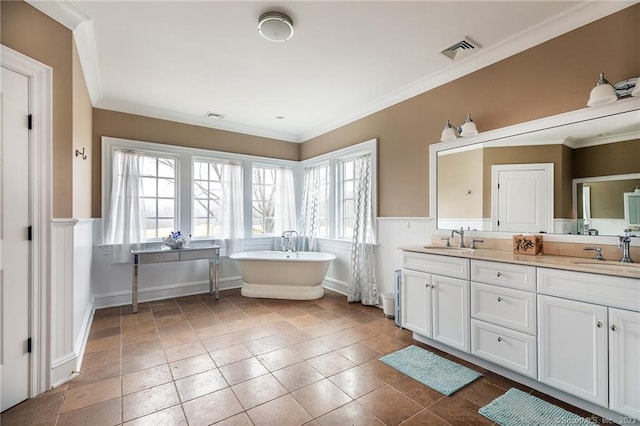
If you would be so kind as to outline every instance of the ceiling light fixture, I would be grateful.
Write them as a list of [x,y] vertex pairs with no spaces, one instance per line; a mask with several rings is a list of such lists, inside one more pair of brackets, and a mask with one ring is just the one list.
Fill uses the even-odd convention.
[[289,16],[278,12],[266,12],[260,16],[258,24],[258,31],[262,37],[269,41],[278,42],[283,42],[291,39],[294,33],[293,22]]

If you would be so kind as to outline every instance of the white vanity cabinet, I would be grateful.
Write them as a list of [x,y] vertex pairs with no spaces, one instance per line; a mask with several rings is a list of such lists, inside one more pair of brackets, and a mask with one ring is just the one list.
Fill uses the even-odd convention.
[[614,411],[640,419],[640,313],[621,309],[609,308],[609,394],[610,408]]
[[469,275],[469,259],[410,252],[404,252],[403,257],[402,284],[402,326],[418,334],[435,340],[465,352],[469,352],[469,296],[470,292]]
[[640,286],[637,279],[542,268],[538,268],[538,322],[539,344],[539,381],[586,400],[636,418],[640,417],[640,306]]
[[535,267],[489,261],[471,260],[471,353],[479,357],[532,378],[537,378],[536,346],[536,314]]

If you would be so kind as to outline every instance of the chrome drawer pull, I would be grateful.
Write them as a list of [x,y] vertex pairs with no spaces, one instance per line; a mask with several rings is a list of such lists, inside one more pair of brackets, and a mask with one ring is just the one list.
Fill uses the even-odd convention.
[[602,328],[603,324],[601,321],[597,321],[597,326],[598,328]]
[[501,272],[497,272],[497,277],[501,277],[502,275],[502,273]]
[[500,342],[503,340],[502,337],[498,336],[497,341]]
[[610,327],[612,331],[617,331],[617,327],[614,323],[614,325],[610,325],[612,326]]
[[503,300],[502,297],[498,296],[497,299],[498,302],[501,302]]

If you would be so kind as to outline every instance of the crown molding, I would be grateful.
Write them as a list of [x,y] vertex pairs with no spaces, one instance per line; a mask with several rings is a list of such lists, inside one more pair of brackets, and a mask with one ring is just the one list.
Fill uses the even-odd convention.
[[237,123],[223,121],[219,120],[213,121],[210,119],[190,114],[167,110],[139,104],[126,102],[113,99],[106,98],[101,100],[93,107],[102,109],[159,119],[204,127],[220,130],[279,140],[287,142],[298,143],[301,141],[295,135],[287,132],[280,132]]
[[73,31],[82,23],[91,20],[91,18],[66,1],[47,1],[25,0],[27,3],[61,24],[69,29]]
[[463,57],[461,60],[452,62],[449,66],[435,73],[430,74],[380,98],[350,115],[337,120],[328,122],[300,135],[301,141],[306,141],[365,117],[420,94],[440,86],[556,37],[633,5],[637,0],[607,2],[601,1],[593,1],[583,2],[569,9],[562,13],[544,21],[533,27],[506,39],[495,45],[481,49],[477,52]]

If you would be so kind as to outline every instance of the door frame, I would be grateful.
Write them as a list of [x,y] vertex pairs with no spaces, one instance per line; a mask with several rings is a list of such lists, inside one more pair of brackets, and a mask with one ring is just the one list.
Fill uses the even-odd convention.
[[[50,242],[52,209],[52,106],[53,71],[51,67],[29,57],[4,45],[0,45],[0,62],[3,67],[29,77],[29,101],[31,113],[33,117],[30,138],[29,172],[31,177],[30,188],[30,221],[33,227],[31,251],[30,315],[30,334],[32,338],[32,346],[30,372],[29,397],[33,397],[49,389],[50,385],[50,305],[51,295],[49,294],[51,270]],[[0,250],[0,265],[3,258]]]
[[542,169],[546,174],[549,187],[547,193],[548,214],[549,212],[548,220],[546,224],[547,229],[547,233],[554,233],[554,200],[553,196],[554,192],[554,163],[530,163],[528,164],[511,164],[495,165],[491,166],[491,211],[492,231],[498,231],[498,216],[499,204],[497,182],[498,184],[498,174],[502,171],[529,171]]

